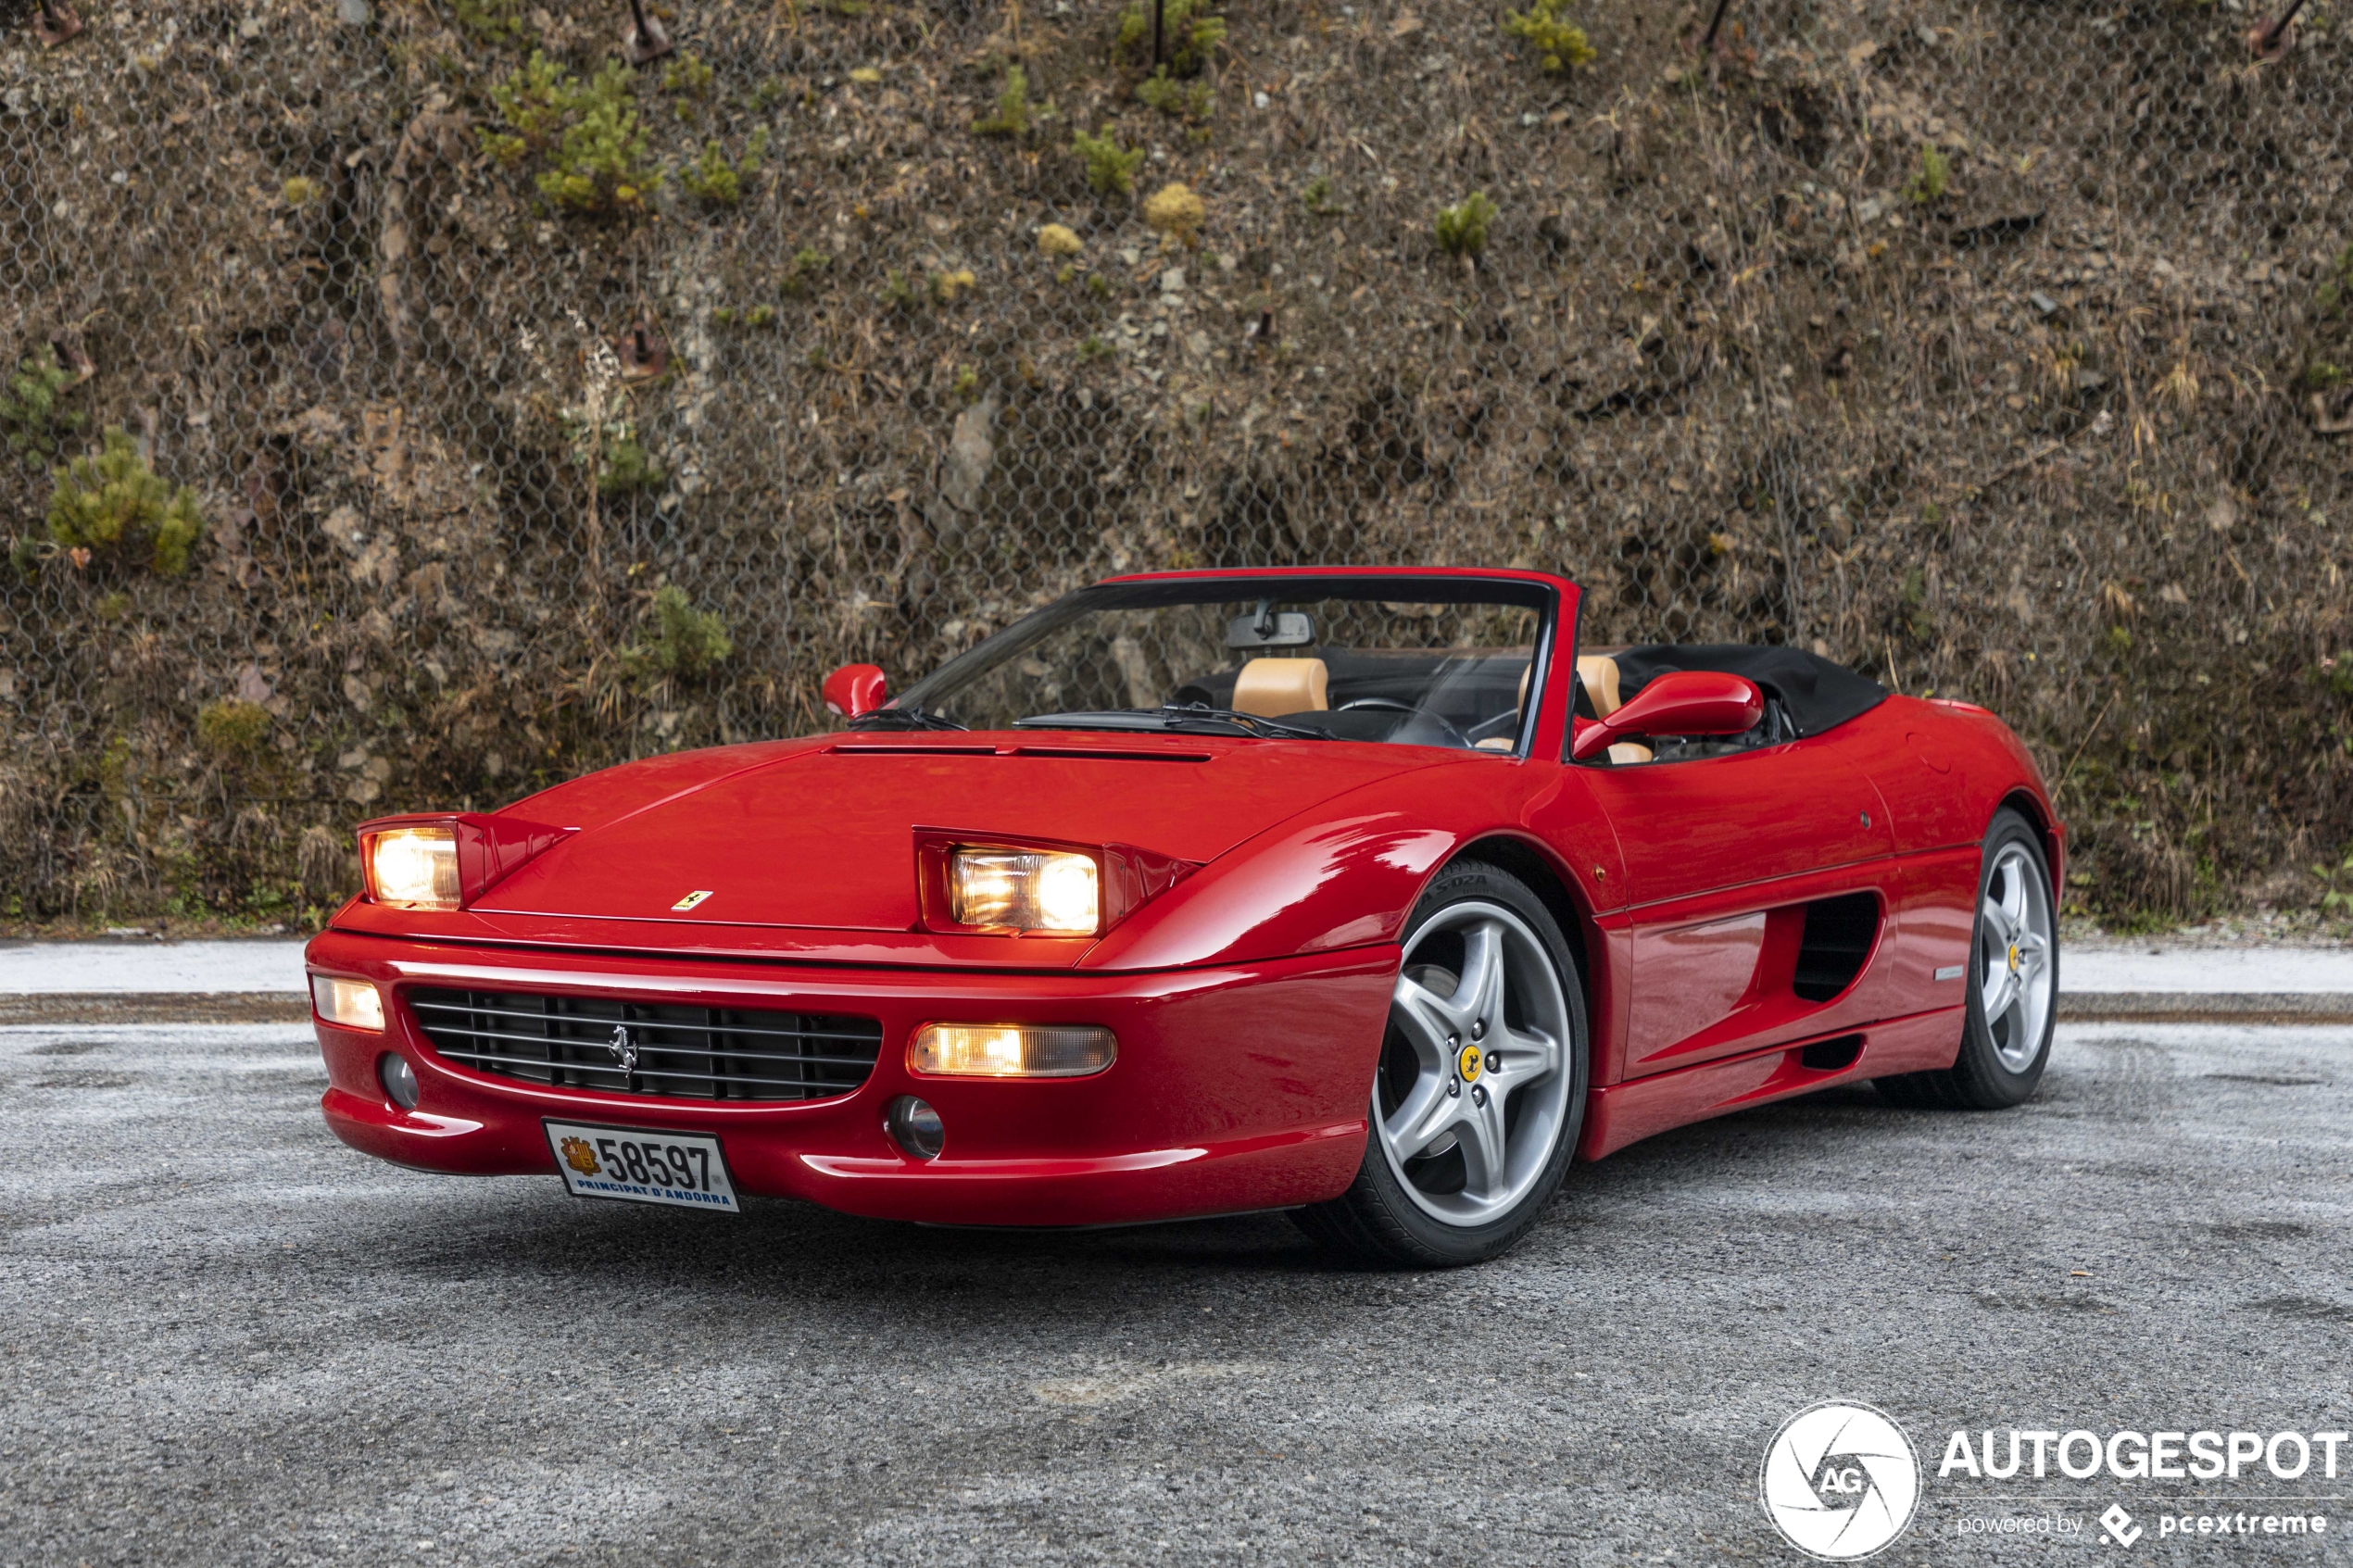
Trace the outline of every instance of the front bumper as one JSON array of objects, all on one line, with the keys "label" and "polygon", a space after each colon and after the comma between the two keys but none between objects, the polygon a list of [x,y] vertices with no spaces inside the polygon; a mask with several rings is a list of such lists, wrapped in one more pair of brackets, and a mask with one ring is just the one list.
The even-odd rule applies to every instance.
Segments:
[{"label": "front bumper", "polygon": [[[330,1128],[355,1149],[418,1169],[465,1174],[556,1173],[540,1122],[545,1117],[717,1135],[739,1191],[805,1199],[850,1213],[932,1223],[1019,1225],[1105,1224],[1292,1206],[1335,1198],[1352,1180],[1363,1155],[1369,1090],[1400,954],[1390,946],[1211,969],[1121,974],[975,972],[666,960],[440,944],[331,931],[309,944],[310,972],[373,981],[385,995],[387,1025],[380,1035],[314,1021],[331,1083],[322,1105]],[[883,1022],[881,1055],[865,1084],[821,1101],[741,1103],[554,1087],[477,1072],[440,1057],[416,1025],[407,994],[419,986],[560,993],[691,1005],[869,1015]],[[907,1042],[926,1022],[1100,1024],[1118,1037],[1114,1065],[1092,1077],[1050,1080],[917,1077],[906,1065]],[[906,1156],[883,1130],[885,1108],[900,1094],[918,1094],[939,1111],[948,1134],[942,1156],[927,1162]],[[382,1091],[376,1064],[387,1049],[406,1056],[421,1082],[417,1110],[403,1112]]]}]

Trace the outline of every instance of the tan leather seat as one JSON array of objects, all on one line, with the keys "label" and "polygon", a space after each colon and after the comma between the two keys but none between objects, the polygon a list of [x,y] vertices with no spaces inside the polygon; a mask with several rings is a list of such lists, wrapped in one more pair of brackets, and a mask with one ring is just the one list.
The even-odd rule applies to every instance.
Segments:
[{"label": "tan leather seat", "polygon": [[[1614,659],[1604,655],[1589,655],[1576,659],[1577,671],[1596,717],[1606,717],[1622,706],[1619,670]],[[1635,764],[1652,761],[1655,755],[1652,749],[1633,742],[1613,744],[1606,751],[1613,764]]]},{"label": "tan leather seat", "polygon": [[1619,671],[1615,659],[1605,655],[1579,656],[1576,660],[1577,671],[1596,718],[1605,718],[1621,707]]},{"label": "tan leather seat", "polygon": [[1324,660],[1312,658],[1254,658],[1246,662],[1238,675],[1231,707],[1237,711],[1267,718],[1327,709],[1328,671]]}]

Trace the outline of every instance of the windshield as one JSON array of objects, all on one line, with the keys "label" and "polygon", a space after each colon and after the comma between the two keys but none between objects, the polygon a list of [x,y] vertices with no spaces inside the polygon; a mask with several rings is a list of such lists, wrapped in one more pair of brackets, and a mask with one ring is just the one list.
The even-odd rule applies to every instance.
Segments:
[{"label": "windshield", "polygon": [[1540,583],[1436,578],[1320,579],[1290,577],[1109,584],[1077,593],[1011,626],[857,722],[861,728],[1101,729],[1389,742],[1512,753],[1519,746],[1529,671],[1548,637],[1554,596]]}]

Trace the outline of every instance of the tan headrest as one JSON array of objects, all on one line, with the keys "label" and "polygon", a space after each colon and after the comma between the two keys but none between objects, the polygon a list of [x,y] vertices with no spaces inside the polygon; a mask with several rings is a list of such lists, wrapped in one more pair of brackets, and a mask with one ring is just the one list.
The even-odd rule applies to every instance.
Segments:
[{"label": "tan headrest", "polygon": [[1618,668],[1614,659],[1607,656],[1579,656],[1576,660],[1577,671],[1596,718],[1605,718],[1621,707]]},{"label": "tan headrest", "polygon": [[1311,658],[1254,658],[1246,662],[1238,675],[1232,704],[1237,711],[1269,718],[1327,708],[1328,671],[1323,659]]}]

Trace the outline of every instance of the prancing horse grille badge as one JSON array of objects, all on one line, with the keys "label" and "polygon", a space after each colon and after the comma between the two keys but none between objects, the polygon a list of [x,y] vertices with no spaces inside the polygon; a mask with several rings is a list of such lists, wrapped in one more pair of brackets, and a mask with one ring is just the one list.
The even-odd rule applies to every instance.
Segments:
[{"label": "prancing horse grille badge", "polygon": [[637,1047],[625,1025],[617,1025],[605,1047],[610,1052],[623,1074],[633,1074],[639,1060]]}]

